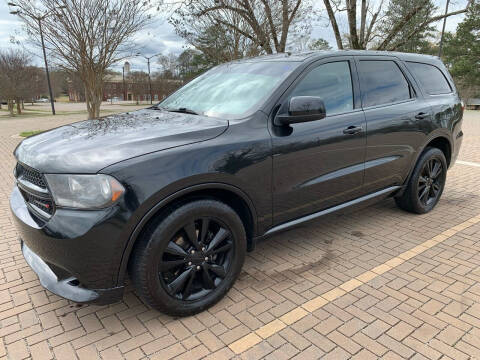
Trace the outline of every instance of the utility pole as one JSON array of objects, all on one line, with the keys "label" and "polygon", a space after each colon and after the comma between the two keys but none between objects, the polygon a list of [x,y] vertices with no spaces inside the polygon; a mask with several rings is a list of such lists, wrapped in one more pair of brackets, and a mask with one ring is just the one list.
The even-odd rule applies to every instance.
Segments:
[{"label": "utility pole", "polygon": [[55,110],[53,94],[51,83],[50,79],[48,66],[45,48],[43,34],[41,23],[41,19],[42,21],[44,17],[38,18],[39,29],[41,40],[43,54],[45,66],[47,81],[49,92],[52,111],[52,114],[55,115]]},{"label": "utility pole", "polygon": [[123,86],[123,101],[126,101],[126,97],[127,97],[126,93],[125,82],[125,64],[122,68],[122,72]]},{"label": "utility pole", "polygon": [[[55,115],[55,110],[54,101],[49,72],[47,60],[44,40],[42,26],[42,20],[49,16],[54,14],[51,12],[47,12],[42,15],[37,15],[29,12],[24,9],[20,8],[20,10],[10,11],[10,14],[14,15],[18,15],[19,17],[26,16],[38,22],[39,30],[40,37],[45,66],[46,75],[51,105],[52,110],[52,114]],[[7,5],[14,8],[19,7],[17,4],[10,2]],[[67,6],[60,6],[55,9],[65,9]],[[61,14],[55,13],[56,16],[61,16]]]},{"label": "utility pole", "polygon": [[152,95],[151,77],[150,74],[150,58],[147,58],[148,74],[149,88],[150,100],[150,104],[153,104]]},{"label": "utility pole", "polygon": [[[443,25],[441,34],[441,38],[439,46],[439,51],[438,56],[440,57],[442,56],[443,44],[444,39],[444,35],[446,24],[447,17],[444,17],[443,21]],[[448,11],[450,0],[446,0],[446,4],[445,15],[449,14],[448,13]]]},{"label": "utility pole", "polygon": [[149,88],[150,100],[150,104],[153,104],[153,98],[151,82],[150,69],[150,59],[151,59],[159,55],[160,55],[160,53],[153,55],[149,57],[145,56],[140,53],[135,54],[144,58],[147,60],[148,74]]}]

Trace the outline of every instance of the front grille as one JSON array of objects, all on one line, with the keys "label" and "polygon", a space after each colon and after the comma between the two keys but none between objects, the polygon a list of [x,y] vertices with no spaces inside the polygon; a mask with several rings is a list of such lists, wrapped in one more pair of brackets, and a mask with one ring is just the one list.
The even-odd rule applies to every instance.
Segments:
[{"label": "front grille", "polygon": [[50,216],[53,215],[54,209],[54,205],[52,200],[50,199],[43,198],[32,194],[22,189],[20,189],[20,193],[21,192],[23,197],[28,204],[33,205],[35,210],[37,210],[35,208],[39,209]]},{"label": "front grille", "polygon": [[55,205],[51,195],[48,190],[44,176],[38,171],[18,162],[15,169],[15,175],[17,180],[17,184],[24,199],[30,211],[35,215],[45,219],[51,218],[55,211]]},{"label": "front grille", "polygon": [[17,163],[16,170],[16,174],[17,178],[21,177],[26,181],[39,187],[43,189],[47,189],[47,187],[42,174],[36,170],[33,169],[25,166],[20,163]]}]

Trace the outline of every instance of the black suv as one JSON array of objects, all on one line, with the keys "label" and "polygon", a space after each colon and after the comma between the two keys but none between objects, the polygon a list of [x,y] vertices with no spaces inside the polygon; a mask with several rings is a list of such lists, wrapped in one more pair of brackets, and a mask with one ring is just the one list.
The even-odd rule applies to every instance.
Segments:
[{"label": "black suv", "polygon": [[462,105],[449,73],[438,58],[412,54],[362,51],[331,51],[267,56],[228,63],[214,68],[190,82],[157,105],[147,109],[63,126],[24,140],[14,152],[18,162],[15,169],[16,185],[11,196],[11,206],[21,238],[23,256],[37,274],[43,286],[59,295],[77,302],[110,303],[122,299],[127,269],[139,295],[152,307],[173,315],[190,315],[211,306],[225,295],[239,274],[247,251],[252,250],[259,239],[295,225],[348,207],[365,205],[391,195],[402,209],[417,213],[427,213],[436,205],[444,189],[447,169],[456,159],[462,139]]}]

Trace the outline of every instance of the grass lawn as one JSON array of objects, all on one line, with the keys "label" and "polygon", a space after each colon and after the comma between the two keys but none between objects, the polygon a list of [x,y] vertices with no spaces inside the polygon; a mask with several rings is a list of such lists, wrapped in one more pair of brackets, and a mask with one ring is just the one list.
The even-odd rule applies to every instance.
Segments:
[{"label": "grass lawn", "polygon": [[60,97],[56,97],[55,100],[58,102],[68,103],[69,101],[69,97],[67,96],[58,96]]},{"label": "grass lawn", "polygon": [[150,106],[157,105],[155,104],[159,102],[157,101],[158,102],[154,102],[153,105],[151,105],[148,103],[140,102],[139,104],[133,103],[114,103],[114,105],[125,106]]},{"label": "grass lawn", "polygon": [[22,137],[29,137],[43,132],[46,130],[33,130],[29,131],[25,131],[20,133],[19,135]]}]

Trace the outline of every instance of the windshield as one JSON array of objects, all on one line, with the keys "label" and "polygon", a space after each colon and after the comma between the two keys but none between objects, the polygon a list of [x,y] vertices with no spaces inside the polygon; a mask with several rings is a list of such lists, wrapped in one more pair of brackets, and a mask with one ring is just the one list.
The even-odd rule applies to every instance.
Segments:
[{"label": "windshield", "polygon": [[215,67],[184,86],[160,103],[159,107],[169,110],[187,109],[199,114],[230,119],[236,119],[244,117],[257,110],[257,108],[292,71],[299,64],[294,62],[268,62],[264,61],[253,63],[246,62],[238,63],[231,63]]}]

